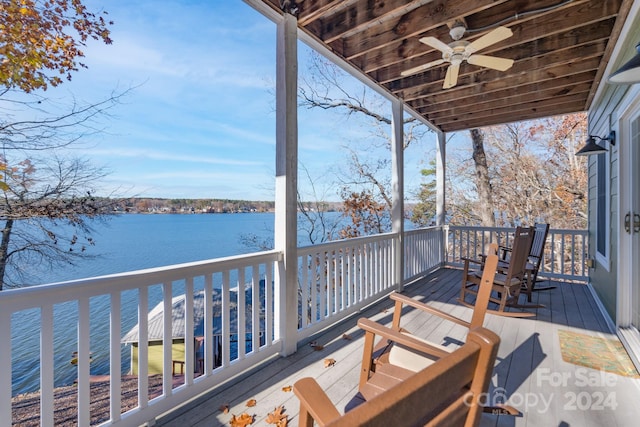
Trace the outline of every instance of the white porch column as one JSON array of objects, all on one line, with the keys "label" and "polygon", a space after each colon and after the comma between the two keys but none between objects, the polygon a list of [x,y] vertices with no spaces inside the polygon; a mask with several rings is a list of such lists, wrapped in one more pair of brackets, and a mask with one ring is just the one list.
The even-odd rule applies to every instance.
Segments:
[{"label": "white porch column", "polygon": [[275,329],[283,341],[283,356],[295,353],[297,346],[297,326],[298,322],[297,291],[297,167],[298,160],[297,143],[297,20],[293,15],[285,13],[277,28],[276,89],[276,169],[275,192],[275,232],[274,241],[275,249],[281,251],[284,255],[281,267],[276,273],[276,282],[279,286],[277,312]]},{"label": "white porch column", "polygon": [[445,182],[446,149],[446,134],[443,132],[437,131],[438,142],[436,148],[436,225],[441,226],[445,224],[446,218],[445,203],[446,199]]},{"label": "white porch column", "polygon": [[404,144],[403,121],[403,102],[399,99],[392,99],[392,136],[391,140],[392,150],[392,207],[391,211],[392,231],[395,235],[395,242],[393,278],[397,290],[402,292],[404,279],[404,168],[404,159],[403,152]]}]

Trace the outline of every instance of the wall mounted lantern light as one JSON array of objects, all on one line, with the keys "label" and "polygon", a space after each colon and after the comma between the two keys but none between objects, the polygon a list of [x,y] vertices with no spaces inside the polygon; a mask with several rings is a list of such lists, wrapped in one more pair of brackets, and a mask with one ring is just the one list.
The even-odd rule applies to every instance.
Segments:
[{"label": "wall mounted lantern light", "polygon": [[575,155],[578,156],[586,156],[603,153],[607,152],[607,149],[596,142],[596,138],[603,141],[608,141],[612,146],[615,145],[615,131],[611,131],[607,137],[603,138],[596,135],[591,135],[588,137],[586,145],[578,151]]},{"label": "wall mounted lantern light", "polygon": [[640,42],[636,46],[636,50],[637,52],[635,56],[616,71],[608,77],[608,82],[612,84],[631,84],[640,82]]}]

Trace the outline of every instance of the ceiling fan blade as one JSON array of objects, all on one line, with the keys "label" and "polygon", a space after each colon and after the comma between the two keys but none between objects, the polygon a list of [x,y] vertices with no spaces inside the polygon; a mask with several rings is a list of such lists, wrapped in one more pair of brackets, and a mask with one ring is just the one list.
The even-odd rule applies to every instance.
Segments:
[{"label": "ceiling fan blade", "polygon": [[485,55],[476,54],[468,57],[467,62],[470,64],[480,66],[497,70],[501,71],[505,71],[510,68],[513,64],[515,60],[503,58]]},{"label": "ceiling fan blade", "polygon": [[444,53],[449,53],[453,52],[453,50],[450,46],[436,38],[431,36],[427,36],[429,37],[423,37],[419,39],[419,41]]},{"label": "ceiling fan blade", "polygon": [[432,61],[428,63],[402,71],[400,75],[404,77],[407,76],[412,75],[427,69],[441,64],[445,62],[444,58],[438,60]]},{"label": "ceiling fan blade", "polygon": [[452,87],[456,85],[458,77],[460,65],[458,64],[453,64],[448,67],[444,80],[443,89],[447,89]]},{"label": "ceiling fan blade", "polygon": [[470,54],[474,53],[482,49],[491,45],[499,42],[512,36],[514,34],[510,28],[500,26],[472,42],[466,46],[465,51]]}]

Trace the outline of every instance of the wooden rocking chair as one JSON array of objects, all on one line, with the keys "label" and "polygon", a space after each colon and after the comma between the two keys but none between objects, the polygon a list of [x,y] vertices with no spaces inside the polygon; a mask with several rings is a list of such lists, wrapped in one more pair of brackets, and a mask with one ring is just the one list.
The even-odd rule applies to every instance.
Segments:
[{"label": "wooden rocking chair", "polygon": [[[506,307],[521,308],[538,308],[543,306],[535,305],[520,305],[518,301],[522,287],[528,287],[526,264],[533,237],[533,227],[529,228],[518,227],[506,270],[496,274],[493,281],[492,289],[497,293],[497,297],[490,296],[489,301],[498,304],[498,310],[486,310],[491,313],[511,317],[532,317],[536,314],[526,311],[506,311]],[[478,296],[481,281],[480,272],[470,270],[470,262],[482,264],[482,260],[474,260],[465,258],[459,303],[473,308],[473,305],[466,301],[467,294]]]},{"label": "wooden rocking chair", "polygon": [[[527,283],[522,287],[521,291],[527,295],[527,301],[532,302],[532,292],[535,291],[555,289],[555,286],[540,287],[536,287],[538,280],[538,273],[544,257],[544,249],[550,225],[547,223],[535,223],[533,228],[534,232],[533,237],[528,256],[526,266]],[[498,265],[498,270],[506,270],[508,267],[508,262],[512,248],[500,246],[499,251],[501,258]]]},{"label": "wooden rocking chair", "polygon": [[536,287],[538,280],[538,273],[544,257],[544,250],[546,241],[550,226],[548,223],[536,223],[534,226],[535,231],[533,241],[526,266],[528,278],[528,285],[526,291],[528,302],[531,302],[531,293],[534,291],[548,290],[556,288],[554,286]]}]

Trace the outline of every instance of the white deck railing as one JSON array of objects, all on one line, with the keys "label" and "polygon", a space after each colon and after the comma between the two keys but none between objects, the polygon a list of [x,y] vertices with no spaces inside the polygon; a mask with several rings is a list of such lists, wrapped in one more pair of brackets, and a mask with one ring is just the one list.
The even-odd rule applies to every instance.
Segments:
[{"label": "white deck railing", "polygon": [[386,294],[393,289],[393,258],[395,250],[394,234],[382,234],[374,236],[351,239],[305,247],[298,249],[298,306],[299,310],[298,327],[298,338],[302,339],[339,320]]},{"label": "white deck railing", "polygon": [[[541,277],[580,281],[588,281],[588,270],[587,265],[588,253],[587,240],[588,234],[587,230],[574,230],[550,229],[546,241],[544,255],[539,274]],[[461,258],[465,257],[476,259],[482,254],[489,243],[495,242],[502,246],[510,246],[515,232],[515,228],[466,227],[460,226],[448,226],[448,231],[445,235],[447,239],[447,265],[462,266]]]},{"label": "white deck railing", "polygon": [[[282,254],[274,251],[185,264],[62,283],[0,292],[0,372],[11,372],[18,358],[32,358],[34,370],[39,371],[41,426],[53,425],[55,376],[66,369],[77,369],[78,425],[90,425],[90,367],[100,358],[107,360],[110,383],[110,410],[103,425],[138,425],[148,421],[281,351],[283,340],[277,326],[297,320],[297,341],[305,339],[389,293],[397,287],[396,248],[401,239],[404,246],[404,270],[401,276],[406,283],[445,265],[460,265],[460,256],[476,257],[490,240],[507,245],[514,230],[465,227],[434,227],[406,232],[402,239],[391,233],[298,248],[298,316],[296,320],[282,318],[282,291],[275,272],[283,269]],[[160,304],[163,319],[162,336],[171,336],[176,310],[172,309],[174,297],[184,294],[184,313],[193,313],[195,292],[204,292],[204,319],[218,317],[218,325],[204,321],[203,360],[197,360],[195,346],[184,345],[184,379],[174,385],[171,339],[162,342],[162,390],[152,390],[148,376],[150,356],[148,341],[152,327],[149,323],[149,313],[155,304]],[[552,230],[548,237],[544,275],[581,280],[586,279],[586,231]],[[138,324],[138,400],[136,409],[123,410],[121,390],[128,352],[120,341],[127,330]],[[12,413],[12,380],[4,376],[0,386],[0,427],[12,426],[12,418],[5,415]],[[194,317],[181,315],[184,323],[184,343],[196,342]],[[54,338],[61,328],[71,329],[77,338],[65,343]],[[221,342],[222,358],[220,363],[214,363],[214,342]],[[77,350],[77,367],[69,368],[69,355]],[[61,319],[62,306],[68,314],[70,304],[74,315]],[[201,362],[205,370],[200,376],[194,375]],[[15,324],[29,317],[28,328]],[[97,303],[102,304],[99,313],[94,309]],[[95,340],[101,334],[109,339]]]},{"label": "white deck railing", "polygon": [[443,267],[445,260],[445,248],[443,234],[443,227],[429,227],[405,232],[404,241],[404,277],[405,283],[425,275],[438,268]]},{"label": "white deck railing", "polygon": [[[397,288],[394,257],[397,241],[395,234],[387,233],[378,235],[352,239],[305,247],[298,249],[298,294],[299,298],[298,341],[353,313]],[[404,238],[404,267],[403,278],[406,282],[426,274],[443,265],[444,250],[441,226],[406,232]]]},{"label": "white deck railing", "polygon": [[[32,337],[30,345],[40,349],[31,355],[40,374],[40,417],[42,426],[53,426],[54,400],[54,374],[68,367],[72,352],[64,344],[54,341],[54,329],[66,328],[78,331],[72,349],[77,352],[77,370],[78,412],[77,425],[89,426],[90,420],[90,358],[108,357],[110,389],[110,411],[105,423],[109,425],[139,425],[178,405],[281,351],[281,341],[274,327],[275,309],[279,303],[272,286],[275,268],[282,258],[276,251],[165,267],[56,284],[0,292],[0,372],[4,373],[0,388],[0,427],[12,426],[12,378],[5,373],[12,372],[13,357],[24,358],[16,348]],[[201,290],[205,293],[204,318],[213,318],[215,309],[221,311],[222,349],[222,366],[214,367],[213,322],[204,322],[204,373],[195,378],[196,362],[194,346],[185,345],[184,376],[181,384],[174,385],[172,370],[172,340],[162,340],[162,390],[150,391],[148,374],[149,356],[148,338],[149,334],[148,314],[152,302],[160,302],[163,307],[163,336],[172,336],[173,315],[172,302],[174,295],[185,294],[184,313],[193,313],[193,293]],[[121,337],[132,324],[138,323],[138,407],[123,413],[121,393],[123,370]],[[23,324],[20,329],[27,336],[15,337],[15,321],[25,312],[35,321],[26,331]],[[184,316],[184,343],[194,342],[194,316]],[[91,347],[98,329],[106,331],[105,348]],[[60,305],[67,305],[65,313],[69,312],[69,303],[77,307],[71,319],[58,316]],[[90,306],[100,299],[104,307],[106,297],[106,313],[91,313]],[[94,317],[102,314],[109,326],[95,324]],[[62,352],[66,356],[65,364],[57,363]],[[231,335],[237,336],[237,343],[231,343]],[[245,329],[248,334],[234,334]],[[252,342],[246,342],[246,336],[252,337]]]}]

